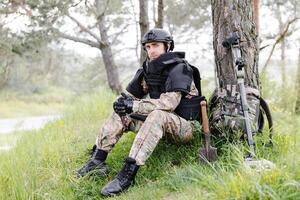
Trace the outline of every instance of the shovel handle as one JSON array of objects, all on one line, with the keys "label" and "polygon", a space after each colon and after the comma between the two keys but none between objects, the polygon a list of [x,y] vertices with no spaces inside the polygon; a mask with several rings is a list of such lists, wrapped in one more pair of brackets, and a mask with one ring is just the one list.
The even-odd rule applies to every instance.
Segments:
[{"label": "shovel handle", "polygon": [[201,107],[202,121],[202,125],[204,134],[208,134],[210,133],[208,119],[206,105],[207,105],[206,101],[201,101],[200,103]]}]

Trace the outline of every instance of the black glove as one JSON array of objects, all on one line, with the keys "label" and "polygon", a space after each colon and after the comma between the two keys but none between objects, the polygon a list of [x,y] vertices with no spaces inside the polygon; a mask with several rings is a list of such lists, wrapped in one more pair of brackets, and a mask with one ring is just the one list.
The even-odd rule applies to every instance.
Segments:
[{"label": "black glove", "polygon": [[129,114],[133,112],[132,108],[133,106],[133,98],[129,96],[124,93],[121,93],[122,96],[120,97],[114,102],[113,107],[114,111],[121,116],[123,116],[127,114]]}]

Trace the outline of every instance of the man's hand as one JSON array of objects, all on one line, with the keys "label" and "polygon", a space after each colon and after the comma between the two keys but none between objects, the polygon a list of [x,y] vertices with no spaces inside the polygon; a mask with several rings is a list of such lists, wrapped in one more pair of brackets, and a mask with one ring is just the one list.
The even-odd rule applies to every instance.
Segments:
[{"label": "man's hand", "polygon": [[122,92],[121,94],[122,96],[120,97],[114,102],[113,107],[114,111],[121,116],[132,113],[133,102],[133,98],[129,96]]}]

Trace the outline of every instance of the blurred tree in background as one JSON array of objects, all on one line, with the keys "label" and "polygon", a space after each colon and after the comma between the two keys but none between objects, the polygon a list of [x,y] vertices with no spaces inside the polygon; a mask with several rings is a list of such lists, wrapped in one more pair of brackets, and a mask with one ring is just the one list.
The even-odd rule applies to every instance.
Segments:
[{"label": "blurred tree in background", "polygon": [[[160,0],[149,0],[145,1],[137,0],[93,0],[89,1],[77,0],[64,1],[54,0],[39,1],[35,0],[5,0],[0,2],[0,91],[4,89],[12,89],[30,94],[44,91],[51,86],[67,88],[78,93],[89,92],[96,89],[101,85],[106,85],[116,92],[121,91],[121,84],[125,85],[139,65],[145,58],[140,43],[141,36],[147,29],[155,27],[162,27],[168,30],[174,35],[175,43],[175,50],[183,50],[187,52],[188,59],[199,68],[205,81],[209,80],[210,86],[214,70],[212,41],[211,2],[207,0],[203,1],[189,0],[182,1]],[[281,77],[277,83],[284,87],[284,81],[296,80],[295,73],[290,73],[290,68],[295,71],[295,62],[297,55],[292,58],[288,55],[289,49],[295,46],[295,39],[299,38],[299,3],[295,0],[282,1],[278,0],[260,0],[259,14],[260,18],[260,39],[261,55],[259,70],[263,71],[272,72],[280,60],[281,66],[271,78]],[[82,54],[76,49],[85,46],[88,50]],[[76,43],[81,45],[75,45],[71,51],[69,46]],[[271,91],[266,91],[264,96],[268,96]],[[85,56],[90,54],[95,54],[95,56]],[[270,19],[273,19],[271,27]]]}]

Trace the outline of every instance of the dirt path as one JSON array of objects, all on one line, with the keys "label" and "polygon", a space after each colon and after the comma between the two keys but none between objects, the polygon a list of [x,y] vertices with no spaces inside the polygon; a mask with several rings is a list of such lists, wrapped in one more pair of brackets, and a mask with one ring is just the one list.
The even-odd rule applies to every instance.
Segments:
[{"label": "dirt path", "polygon": [[[56,120],[62,117],[60,116],[62,115],[49,115],[45,116],[39,116],[22,118],[0,119],[0,138],[3,137],[14,137],[13,135],[16,131],[37,130],[44,127],[48,122]],[[14,145],[17,138],[13,139],[10,139],[10,141],[15,141],[13,142],[6,143],[1,141],[0,146],[0,151],[6,151],[11,149]]]}]

